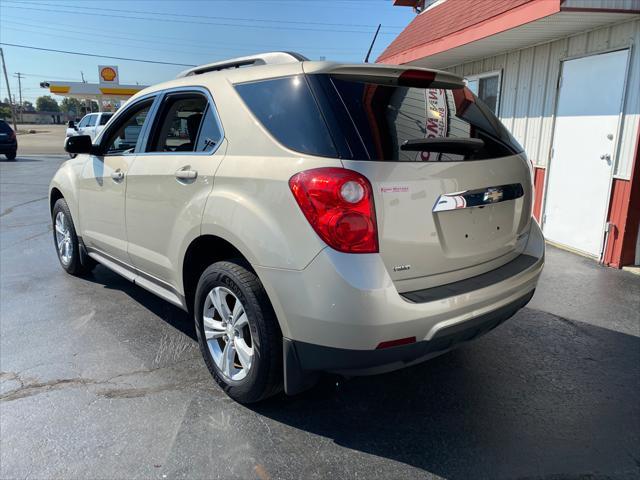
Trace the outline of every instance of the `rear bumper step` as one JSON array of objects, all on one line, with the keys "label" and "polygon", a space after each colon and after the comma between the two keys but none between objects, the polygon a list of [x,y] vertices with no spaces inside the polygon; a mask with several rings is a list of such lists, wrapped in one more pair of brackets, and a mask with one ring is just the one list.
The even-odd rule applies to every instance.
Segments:
[{"label": "rear bumper step", "polygon": [[388,372],[421,362],[441,354],[464,342],[472,340],[490,331],[511,317],[529,302],[535,292],[533,290],[511,303],[486,314],[439,330],[431,340],[386,349],[372,350],[353,350],[322,346],[285,338],[283,343],[284,357],[284,381],[286,394],[292,395],[301,392],[314,384],[319,372],[329,372],[347,375],[368,375]]},{"label": "rear bumper step", "polygon": [[423,303],[435,301],[454,296],[463,294],[483,288],[500,282],[508,279],[526,270],[534,265],[539,259],[530,255],[522,254],[510,262],[498,268],[480,275],[449,284],[415,291],[402,293],[401,296],[414,303]]}]

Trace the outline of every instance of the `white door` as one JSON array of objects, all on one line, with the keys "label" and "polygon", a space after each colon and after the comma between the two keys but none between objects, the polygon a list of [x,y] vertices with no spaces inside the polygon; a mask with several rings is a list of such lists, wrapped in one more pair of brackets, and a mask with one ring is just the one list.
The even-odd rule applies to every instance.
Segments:
[{"label": "white door", "polygon": [[609,191],[624,88],[628,50],[585,57],[564,62],[556,115],[552,157],[550,162],[543,229],[547,239],[593,256],[599,256],[601,249],[608,205]]}]

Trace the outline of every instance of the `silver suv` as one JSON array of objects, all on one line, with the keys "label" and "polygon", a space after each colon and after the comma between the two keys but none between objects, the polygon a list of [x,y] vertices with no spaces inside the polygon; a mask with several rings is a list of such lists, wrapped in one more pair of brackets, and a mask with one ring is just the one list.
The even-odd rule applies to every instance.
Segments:
[{"label": "silver suv", "polygon": [[530,301],[543,266],[544,239],[532,215],[532,169],[522,149],[487,106],[479,100],[452,74],[407,66],[355,65],[308,61],[297,54],[277,52],[201,66],[184,72],[177,79],[142,90],[117,112],[94,142],[86,135],[67,138],[66,150],[79,156],[63,164],[50,185],[50,200],[56,250],[63,268],[74,276],[88,273],[98,262],[194,315],[201,352],[214,379],[234,399],[246,403],[259,401],[283,389],[290,395],[310,387],[321,371],[357,376],[387,372],[432,358],[499,325]]}]

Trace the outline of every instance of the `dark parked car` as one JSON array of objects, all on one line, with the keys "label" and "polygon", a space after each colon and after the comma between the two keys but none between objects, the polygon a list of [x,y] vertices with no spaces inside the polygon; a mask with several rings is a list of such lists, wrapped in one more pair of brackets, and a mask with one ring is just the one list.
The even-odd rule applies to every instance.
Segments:
[{"label": "dark parked car", "polygon": [[6,121],[0,119],[0,154],[4,154],[8,160],[15,160],[17,153],[17,141],[16,134]]}]

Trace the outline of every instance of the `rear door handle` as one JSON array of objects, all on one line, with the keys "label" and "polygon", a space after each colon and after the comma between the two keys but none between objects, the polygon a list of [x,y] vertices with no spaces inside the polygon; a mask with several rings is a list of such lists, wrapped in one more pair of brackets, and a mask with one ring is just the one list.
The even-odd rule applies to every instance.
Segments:
[{"label": "rear door handle", "polygon": [[125,174],[121,169],[117,169],[111,173],[111,177],[115,182],[119,182],[123,180],[125,176]]},{"label": "rear door handle", "polygon": [[175,177],[180,180],[192,180],[197,178],[198,172],[195,170],[188,169],[188,167],[179,170],[175,172]]}]

